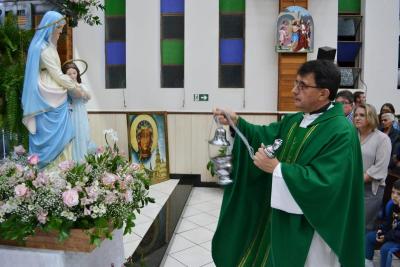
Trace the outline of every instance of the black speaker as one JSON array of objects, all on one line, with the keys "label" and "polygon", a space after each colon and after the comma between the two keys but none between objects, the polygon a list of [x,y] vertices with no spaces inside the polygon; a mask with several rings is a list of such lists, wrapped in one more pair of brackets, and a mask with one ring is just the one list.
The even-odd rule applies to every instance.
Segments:
[{"label": "black speaker", "polygon": [[324,46],[326,47],[322,47],[318,48],[318,50],[317,59],[326,60],[332,61],[333,62],[335,58],[336,53],[336,49],[334,48],[328,47]]}]

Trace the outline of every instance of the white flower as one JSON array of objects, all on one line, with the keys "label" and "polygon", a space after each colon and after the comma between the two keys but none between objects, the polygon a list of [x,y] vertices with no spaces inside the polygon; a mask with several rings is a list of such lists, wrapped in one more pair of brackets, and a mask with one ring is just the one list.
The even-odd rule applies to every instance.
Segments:
[{"label": "white flower", "polygon": [[110,136],[112,141],[117,142],[118,140],[117,132],[112,129],[107,129],[103,131],[104,135],[109,136]]}]

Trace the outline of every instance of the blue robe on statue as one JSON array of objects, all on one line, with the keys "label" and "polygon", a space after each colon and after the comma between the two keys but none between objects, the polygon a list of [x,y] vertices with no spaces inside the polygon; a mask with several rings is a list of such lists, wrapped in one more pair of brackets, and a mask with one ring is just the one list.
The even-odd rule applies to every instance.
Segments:
[{"label": "blue robe on statue", "polygon": [[53,11],[49,11],[44,16],[38,27],[29,47],[25,72],[23,92],[22,96],[23,118],[23,122],[29,131],[29,153],[39,155],[39,167],[42,168],[57,160],[67,160],[72,159],[70,143],[74,136],[74,130],[72,125],[68,103],[67,90],[74,90],[77,86],[69,76],[62,73],[60,59],[56,47],[51,41],[54,29],[59,26],[65,24],[65,21],[60,13]]}]

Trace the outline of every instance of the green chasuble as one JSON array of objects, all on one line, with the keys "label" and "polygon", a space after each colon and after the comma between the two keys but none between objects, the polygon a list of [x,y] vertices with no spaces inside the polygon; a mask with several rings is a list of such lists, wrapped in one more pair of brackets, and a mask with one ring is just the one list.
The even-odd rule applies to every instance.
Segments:
[{"label": "green chasuble", "polygon": [[304,267],[310,245],[315,230],[335,253],[343,267],[364,267],[364,189],[361,154],[359,140],[354,127],[345,118],[341,105],[335,105],[320,116],[306,128],[298,127],[304,115],[299,113],[286,116],[282,121],[265,126],[253,125],[240,118],[238,122],[238,127],[256,151],[261,143],[270,144],[277,138],[283,139],[283,144],[278,153],[283,177],[291,194],[303,212],[303,215],[291,214],[270,207],[271,195],[272,175],[264,172],[254,165],[243,143],[239,138],[235,138],[233,153],[233,170],[231,176],[235,183],[225,188],[218,225],[212,243],[212,253],[215,264],[219,267],[250,266],[259,267]]}]

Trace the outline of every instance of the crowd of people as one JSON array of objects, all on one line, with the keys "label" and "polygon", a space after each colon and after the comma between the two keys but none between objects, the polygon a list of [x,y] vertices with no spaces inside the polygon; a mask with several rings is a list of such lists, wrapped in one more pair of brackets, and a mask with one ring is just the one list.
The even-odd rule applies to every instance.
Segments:
[{"label": "crowd of people", "polygon": [[391,266],[393,253],[400,252],[400,224],[397,230],[397,215],[400,198],[398,192],[400,189],[400,181],[396,181],[393,186],[390,204],[395,207],[386,213],[384,226],[377,225],[377,219],[381,217],[386,205],[383,200],[386,183],[385,182],[389,170],[400,173],[400,137],[399,124],[395,114],[394,106],[390,103],[384,103],[381,107],[378,115],[374,106],[366,103],[365,93],[357,90],[354,94],[347,90],[343,90],[338,93],[334,102],[342,103],[344,112],[349,122],[353,124],[359,135],[363,160],[366,231],[368,232],[366,238],[366,266],[373,266],[373,256],[374,248],[378,245],[382,245],[381,251],[381,267]]}]

